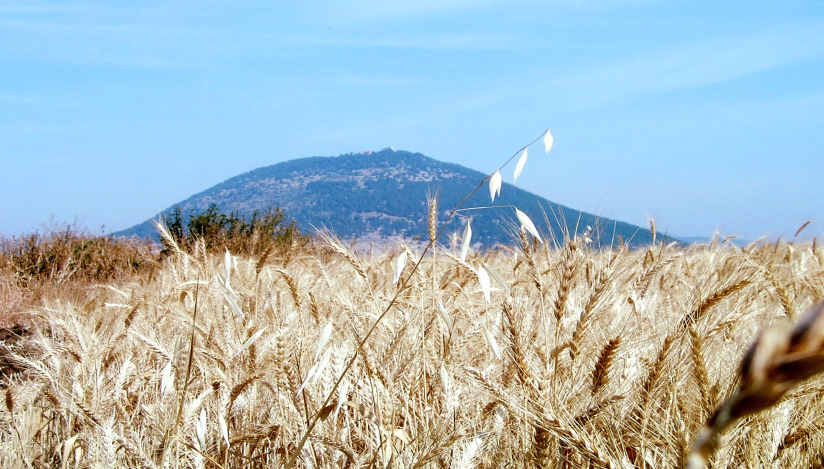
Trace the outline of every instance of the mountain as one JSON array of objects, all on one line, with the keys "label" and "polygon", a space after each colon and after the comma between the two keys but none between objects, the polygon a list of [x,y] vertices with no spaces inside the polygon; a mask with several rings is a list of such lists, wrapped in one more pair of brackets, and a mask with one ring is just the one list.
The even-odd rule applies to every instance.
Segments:
[{"label": "mountain", "polygon": [[[397,237],[427,239],[427,195],[437,191],[439,195],[439,221],[443,222],[451,209],[488,175],[459,165],[443,162],[418,154],[389,148],[376,152],[349,153],[335,157],[311,157],[292,160],[256,169],[229,179],[166,209],[159,215],[166,216],[177,206],[185,214],[204,212],[212,203],[222,211],[245,214],[279,204],[289,218],[294,218],[302,231],[326,226],[343,238],[383,239]],[[587,226],[593,227],[590,237],[603,245],[618,244],[618,237],[635,246],[650,243],[652,239],[650,230],[626,223],[602,218],[559,205],[505,182],[499,195],[491,205],[488,187],[484,186],[465,202],[463,208],[491,206],[496,208],[465,211],[447,227],[446,233],[462,236],[465,216],[472,218],[473,242],[489,247],[497,243],[510,244],[517,235],[514,205],[528,215],[543,234],[562,239],[564,232],[584,232]],[[115,234],[157,238],[151,219]],[[449,237],[440,240],[448,245]]]}]

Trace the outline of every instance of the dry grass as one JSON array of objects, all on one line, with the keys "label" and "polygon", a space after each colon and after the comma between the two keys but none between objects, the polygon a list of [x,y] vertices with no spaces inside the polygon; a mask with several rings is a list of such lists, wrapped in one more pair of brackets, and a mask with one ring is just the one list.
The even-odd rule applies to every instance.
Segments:
[{"label": "dry grass", "polygon": [[[297,250],[287,259],[234,259],[179,251],[149,274],[140,272],[118,283],[85,289],[84,297],[49,295],[36,307],[22,308],[31,331],[11,350],[20,372],[4,375],[5,405],[0,405],[0,467],[278,467],[286,464],[315,416],[320,418],[295,462],[298,467],[440,467],[677,467],[683,464],[690,443],[716,407],[739,388],[737,365],[760,329],[785,322],[824,296],[824,253],[810,244],[758,244],[742,249],[716,244],[687,248],[658,244],[642,250],[593,250],[580,238],[558,248],[528,243],[514,253],[496,250],[479,256],[509,286],[509,292],[493,281],[491,302],[487,304],[474,273],[450,250],[440,247],[414,271],[407,265],[404,288],[392,284],[396,254],[360,255],[330,237],[326,249]],[[824,381],[814,378],[789,391],[772,407],[746,417],[727,428],[711,458],[712,467],[811,467],[822,464]],[[355,356],[368,330],[397,294],[396,302]],[[196,430],[200,409],[205,409],[206,423],[202,453]],[[501,358],[496,358],[484,337],[485,328],[499,345]],[[327,344],[319,350],[321,331],[331,322],[333,331]],[[355,360],[338,387],[334,385],[352,356]],[[410,265],[421,255],[410,250]]]},{"label": "dry grass", "polygon": [[34,233],[8,238],[0,235],[0,324],[7,325],[15,322],[15,312],[43,303],[41,299],[54,293],[66,297],[70,290],[77,296],[83,296],[82,290],[89,285],[104,282],[113,282],[138,275],[149,275],[157,264],[157,250],[151,243],[135,239],[118,239],[90,234],[72,225],[52,227],[43,233]]}]

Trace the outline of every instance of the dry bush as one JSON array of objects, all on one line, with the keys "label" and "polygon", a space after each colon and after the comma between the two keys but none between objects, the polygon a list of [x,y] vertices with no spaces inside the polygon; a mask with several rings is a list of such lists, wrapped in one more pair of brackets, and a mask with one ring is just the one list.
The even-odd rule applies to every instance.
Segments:
[{"label": "dry bush", "polygon": [[36,232],[8,238],[0,235],[0,324],[13,325],[17,322],[15,312],[40,303],[44,296],[56,291],[65,298],[70,295],[75,302],[87,302],[86,292],[91,284],[116,283],[120,280],[148,274],[149,278],[164,256],[177,249],[201,256],[207,253],[222,253],[227,249],[237,254],[257,257],[261,266],[267,262],[290,256],[294,247],[310,251],[312,238],[301,233],[294,223],[286,223],[284,212],[275,207],[245,217],[234,213],[225,214],[213,206],[203,213],[190,215],[186,222],[180,211],[176,210],[165,228],[166,237],[160,245],[145,239],[94,235],[71,224],[53,226],[42,233]]},{"label": "dry bush", "polygon": [[[83,304],[55,296],[29,312],[36,319],[28,343],[13,355],[22,372],[6,375],[6,406],[0,405],[0,464],[4,467],[279,467],[287,462],[316,414],[321,417],[296,460],[297,467],[421,467],[677,467],[684,462],[690,442],[713,411],[738,386],[737,364],[758,331],[770,324],[787,323],[824,294],[820,249],[807,244],[755,245],[742,249],[716,243],[691,247],[657,244],[641,250],[590,248],[584,239],[570,240],[558,248],[527,243],[517,250],[470,254],[464,264],[452,250],[438,248],[412,273],[413,264],[421,253],[412,248],[398,287],[392,283],[397,254],[355,254],[332,237],[325,252],[298,250],[277,265],[261,265],[258,258],[190,254],[179,250],[149,277],[145,272],[116,287],[93,289]],[[774,407],[744,419],[727,431],[712,459],[713,467],[798,467],[819,465],[824,442],[821,435],[823,383],[816,378],[787,393]],[[493,278],[490,303],[485,300],[475,271],[481,260],[504,281],[506,289]],[[358,345],[395,294],[398,298],[357,354]],[[356,361],[344,375],[344,366],[354,356]]]},{"label": "dry bush", "polygon": [[157,250],[151,243],[137,239],[116,238],[89,234],[73,225],[47,229],[43,234],[37,232],[9,238],[0,236],[0,323],[7,324],[14,321],[9,316],[25,307],[39,303],[43,296],[51,292],[59,292],[65,296],[68,290],[76,290],[99,282],[113,282],[149,272],[155,267],[157,260]]}]

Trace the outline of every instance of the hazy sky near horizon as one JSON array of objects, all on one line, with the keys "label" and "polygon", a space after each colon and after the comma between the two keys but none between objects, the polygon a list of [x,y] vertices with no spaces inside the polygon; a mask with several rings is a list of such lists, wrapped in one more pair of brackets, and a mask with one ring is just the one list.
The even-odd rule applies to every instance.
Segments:
[{"label": "hazy sky near horizon", "polygon": [[[295,158],[334,155],[393,146],[490,173],[518,149],[551,128],[557,144],[548,156],[537,144],[517,185],[566,206],[641,225],[654,216],[659,229],[678,236],[738,235],[751,240],[763,235],[791,237],[801,224],[812,219],[807,236],[824,234],[824,0],[748,1],[559,0],[521,1],[418,0],[412,3],[363,0],[281,2],[261,1],[76,1],[0,0],[0,234],[14,235],[74,219],[92,230],[116,231],[137,224],[177,202],[240,173]],[[514,164],[502,172],[510,183]]]}]

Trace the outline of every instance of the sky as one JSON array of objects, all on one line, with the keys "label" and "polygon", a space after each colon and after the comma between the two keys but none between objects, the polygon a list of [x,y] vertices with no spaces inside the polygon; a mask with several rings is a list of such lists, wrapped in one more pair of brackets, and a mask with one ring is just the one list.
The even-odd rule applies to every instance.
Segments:
[{"label": "sky", "polygon": [[[71,222],[97,233],[125,229],[188,197],[240,173],[296,158],[336,155],[391,146],[489,173],[550,127],[556,143],[549,155],[536,143],[516,185],[569,207],[644,226],[654,217],[658,230],[677,236],[791,237],[809,219],[804,236],[824,236],[824,1],[584,0],[423,0],[400,2],[381,0],[297,1],[80,1],[0,0],[0,233],[10,237]],[[514,162],[501,173],[511,182]]]}]

